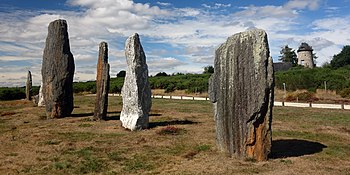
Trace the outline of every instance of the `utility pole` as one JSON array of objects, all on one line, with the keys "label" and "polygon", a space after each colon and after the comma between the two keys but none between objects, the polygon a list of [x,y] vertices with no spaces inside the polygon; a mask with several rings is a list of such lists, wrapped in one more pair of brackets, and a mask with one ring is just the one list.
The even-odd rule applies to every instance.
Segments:
[{"label": "utility pole", "polygon": [[327,92],[327,83],[328,82],[324,81],[325,92]]}]

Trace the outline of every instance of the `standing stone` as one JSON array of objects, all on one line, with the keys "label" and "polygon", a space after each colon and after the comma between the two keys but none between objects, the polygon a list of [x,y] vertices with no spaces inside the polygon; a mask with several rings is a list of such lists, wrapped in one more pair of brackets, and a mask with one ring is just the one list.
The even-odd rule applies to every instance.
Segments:
[{"label": "standing stone", "polygon": [[211,101],[214,103],[214,113],[216,124],[217,142],[221,150],[229,153],[229,155],[244,159],[254,159],[259,161],[266,160],[271,149],[272,133],[271,134],[272,111],[273,104],[274,76],[272,59],[269,55],[269,51],[267,35],[263,30],[255,29],[250,31],[239,33],[232,36],[227,39],[226,43],[222,44],[216,51],[215,58],[215,72],[209,80],[209,93]]},{"label": "standing stone", "polygon": [[48,30],[48,34],[46,40],[46,45],[44,50],[42,66],[43,90],[43,94],[45,103],[47,118],[58,118],[65,117],[70,115],[73,109],[73,77],[75,68],[73,55],[70,51],[69,39],[67,29],[67,21],[59,19],[54,21],[49,24]]},{"label": "standing stone", "polygon": [[28,71],[26,85],[26,100],[29,100],[29,102],[32,98],[32,76],[30,71]]},{"label": "standing stone", "polygon": [[149,121],[149,117],[148,115],[151,108],[151,91],[150,86],[148,80],[148,68],[146,62],[146,57],[139,39],[139,34],[134,34],[127,39],[125,46],[125,52],[127,64],[128,65],[124,82],[123,89],[122,87],[123,106],[120,119],[122,123],[122,126],[131,130],[138,130],[148,128]]},{"label": "standing stone", "polygon": [[93,120],[100,120],[106,117],[107,114],[108,100],[109,85],[110,79],[109,73],[108,54],[108,46],[106,42],[101,42],[99,46],[99,53],[97,66],[96,87],[96,98],[94,114]]},{"label": "standing stone", "polygon": [[43,94],[43,89],[42,91],[43,87],[43,82],[41,82],[41,85],[39,90],[38,99],[38,106],[40,107],[45,106],[45,104]]}]

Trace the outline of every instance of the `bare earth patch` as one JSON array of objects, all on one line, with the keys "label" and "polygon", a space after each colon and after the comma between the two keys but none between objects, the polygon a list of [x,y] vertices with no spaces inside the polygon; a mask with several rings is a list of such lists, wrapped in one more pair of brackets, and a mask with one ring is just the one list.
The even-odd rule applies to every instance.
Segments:
[{"label": "bare earth patch", "polygon": [[110,97],[109,101],[108,120],[96,122],[88,120],[92,115],[95,97],[75,96],[75,108],[71,117],[46,120],[44,108],[35,107],[31,102],[21,101],[0,101],[0,174],[344,174],[348,174],[350,170],[350,139],[349,135],[350,125],[350,111],[320,109],[275,107],[273,119],[273,149],[269,161],[263,162],[255,162],[251,160],[238,160],[227,156],[216,148],[214,122],[211,103],[207,101],[187,101],[160,99],[153,99],[150,121],[150,129],[136,132],[131,132],[122,128],[119,119],[121,107],[121,97]]}]

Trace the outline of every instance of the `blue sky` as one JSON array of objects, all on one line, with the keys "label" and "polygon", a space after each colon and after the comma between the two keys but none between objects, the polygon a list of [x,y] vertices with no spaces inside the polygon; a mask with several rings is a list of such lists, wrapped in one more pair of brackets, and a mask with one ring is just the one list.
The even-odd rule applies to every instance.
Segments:
[{"label": "blue sky", "polygon": [[200,0],[193,1],[187,0],[156,1],[138,0],[132,1],[125,0],[0,0],[0,86],[24,86],[28,69],[32,72],[34,85],[39,85],[41,80],[41,64],[43,51],[47,34],[47,27],[50,22],[56,19],[66,19],[68,23],[71,49],[75,59],[76,69],[74,80],[79,81],[95,80],[98,46],[101,41],[106,41],[109,45],[109,61],[111,65],[111,77],[115,77],[118,72],[127,68],[124,53],[124,44],[127,37],[134,33],[139,33],[146,55],[150,74],[161,72],[174,73],[178,72],[189,73],[201,73],[204,66],[213,65],[215,49],[231,35],[253,28],[265,29],[268,34],[271,55],[276,63],[281,47],[287,44],[296,50],[301,42],[307,42],[312,46],[318,57],[317,64],[321,65],[331,59],[333,55],[339,53],[342,47],[350,44],[350,0],[275,0],[271,1],[251,0],[240,1],[236,0],[224,0],[220,1]]}]

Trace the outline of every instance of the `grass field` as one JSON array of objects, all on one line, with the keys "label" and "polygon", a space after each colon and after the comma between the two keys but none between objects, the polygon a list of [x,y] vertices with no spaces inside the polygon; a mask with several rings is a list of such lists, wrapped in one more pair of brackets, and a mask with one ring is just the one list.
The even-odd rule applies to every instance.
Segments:
[{"label": "grass field", "polygon": [[150,119],[150,129],[136,132],[131,132],[122,128],[119,119],[121,107],[121,97],[109,97],[108,121],[90,122],[94,105],[94,97],[75,96],[75,108],[71,118],[45,120],[44,108],[34,107],[33,103],[21,100],[13,101],[0,101],[0,174],[143,174],[303,174],[350,174],[350,111],[303,108],[289,108],[275,107],[273,115],[273,147],[269,162],[255,162],[251,160],[239,160],[229,157],[217,150],[215,142],[215,130],[210,101],[186,101],[159,99],[154,99]]}]

